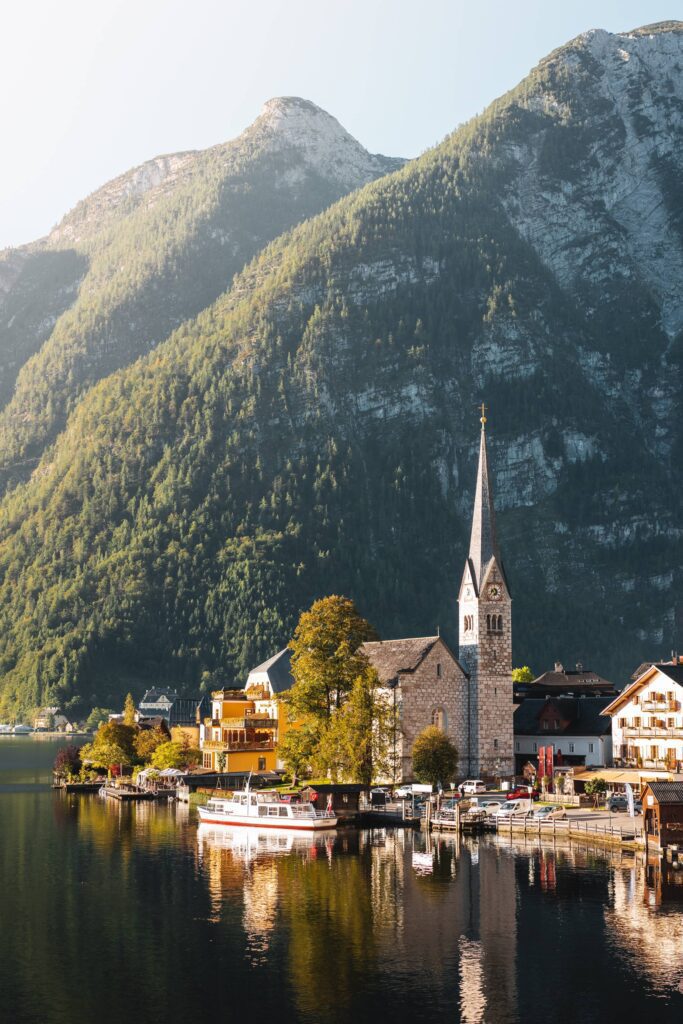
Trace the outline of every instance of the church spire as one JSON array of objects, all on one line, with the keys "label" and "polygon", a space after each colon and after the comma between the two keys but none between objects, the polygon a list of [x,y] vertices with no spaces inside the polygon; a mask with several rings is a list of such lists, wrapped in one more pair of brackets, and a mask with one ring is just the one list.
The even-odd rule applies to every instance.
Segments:
[{"label": "church spire", "polygon": [[491,558],[495,557],[502,569],[496,536],[495,519],[492,490],[489,476],[487,456],[485,425],[487,421],[485,405],[482,403],[480,450],[469,553],[469,557],[476,587],[480,589],[484,572]]}]

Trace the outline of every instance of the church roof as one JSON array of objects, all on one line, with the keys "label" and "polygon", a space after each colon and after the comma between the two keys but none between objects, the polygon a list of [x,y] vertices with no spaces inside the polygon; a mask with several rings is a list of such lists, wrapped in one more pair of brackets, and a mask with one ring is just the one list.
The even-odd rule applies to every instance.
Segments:
[{"label": "church roof", "polygon": [[439,636],[368,642],[361,645],[361,649],[366,655],[377,672],[381,683],[387,685],[398,678],[399,673],[414,671],[439,640]]},{"label": "church roof", "polygon": [[480,590],[483,578],[491,559],[495,558],[502,572],[502,564],[497,541],[492,487],[489,476],[484,418],[482,418],[479,459],[469,552],[469,559],[476,587]]}]

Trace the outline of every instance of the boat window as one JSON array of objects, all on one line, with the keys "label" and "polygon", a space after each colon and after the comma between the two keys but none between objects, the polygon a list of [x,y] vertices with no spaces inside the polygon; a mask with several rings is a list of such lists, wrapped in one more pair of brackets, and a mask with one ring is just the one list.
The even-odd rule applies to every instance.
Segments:
[{"label": "boat window", "polygon": [[287,817],[288,815],[286,806],[281,806],[278,808],[279,816],[283,817]]},{"label": "boat window", "polygon": [[267,816],[268,814],[268,808],[264,805],[258,807],[258,812],[259,816]]}]

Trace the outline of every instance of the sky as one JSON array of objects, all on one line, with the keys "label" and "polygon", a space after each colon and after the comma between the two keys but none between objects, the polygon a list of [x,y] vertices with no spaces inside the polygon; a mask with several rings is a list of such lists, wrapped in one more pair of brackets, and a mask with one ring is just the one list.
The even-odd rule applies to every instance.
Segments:
[{"label": "sky", "polygon": [[572,0],[564,3],[541,0],[151,0],[10,0],[0,12],[0,123],[3,127],[0,166],[0,248],[31,241],[47,233],[76,202],[115,176],[158,154],[205,147],[235,137],[257,116],[264,102],[273,96],[296,95],[310,99],[335,116],[369,151],[408,157],[418,155],[514,85],[547,53],[590,27],[618,31],[683,16],[680,0]]}]

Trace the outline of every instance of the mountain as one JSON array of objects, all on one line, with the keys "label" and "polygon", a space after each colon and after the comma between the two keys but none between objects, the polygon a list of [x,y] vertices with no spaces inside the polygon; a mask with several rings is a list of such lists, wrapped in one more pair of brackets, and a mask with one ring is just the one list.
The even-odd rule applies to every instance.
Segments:
[{"label": "mountain", "polygon": [[499,513],[499,540],[513,597],[514,658],[540,671],[554,660],[580,660],[621,683],[641,660],[666,653],[679,629],[682,555],[678,474],[683,453],[681,405],[681,154],[683,25],[667,23],[617,35],[592,30],[548,56],[520,85],[423,157],[355,192],[267,246],[214,303],[144,358],[98,383],[71,410],[65,429],[31,476],[0,505],[0,710],[42,702],[108,703],[151,680],[190,688],[230,682],[287,640],[300,609],[324,593],[351,595],[384,637],[433,633],[436,625],[456,644],[456,593],[466,552],[478,450],[478,402],[489,405],[489,455]]},{"label": "mountain", "polygon": [[270,240],[355,189],[401,165],[403,161],[369,154],[335,119],[307,100],[289,97],[269,100],[258,119],[237,139],[201,152],[186,152],[155,158],[115,179],[77,205],[44,240],[0,255],[0,479],[21,480],[61,429],[73,404],[93,383],[148,352],[182,322],[195,316],[227,288],[235,274]]}]

